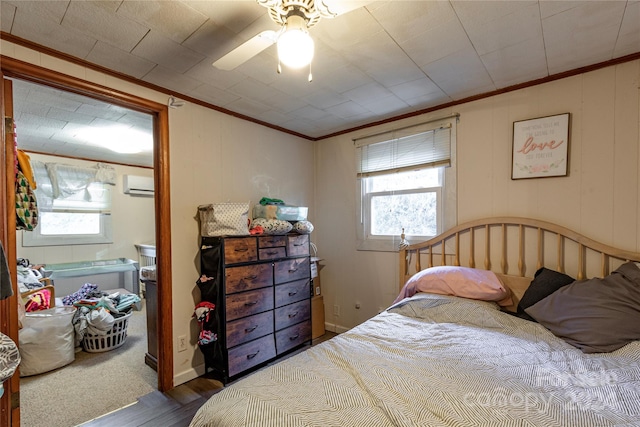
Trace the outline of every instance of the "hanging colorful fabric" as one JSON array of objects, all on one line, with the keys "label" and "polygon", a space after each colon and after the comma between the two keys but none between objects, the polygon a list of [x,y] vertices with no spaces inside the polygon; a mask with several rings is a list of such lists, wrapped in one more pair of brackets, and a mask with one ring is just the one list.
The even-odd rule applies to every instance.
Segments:
[{"label": "hanging colorful fabric", "polygon": [[203,301],[196,305],[193,316],[197,321],[200,328],[200,332],[198,338],[198,343],[202,346],[217,341],[217,335],[212,331],[208,329],[211,327],[210,319],[212,313],[216,305],[210,302]]},{"label": "hanging colorful fabric", "polygon": [[36,197],[27,179],[21,171],[18,171],[16,178],[16,194],[15,198],[16,218],[16,230],[22,230],[33,231],[38,223],[38,211]]}]

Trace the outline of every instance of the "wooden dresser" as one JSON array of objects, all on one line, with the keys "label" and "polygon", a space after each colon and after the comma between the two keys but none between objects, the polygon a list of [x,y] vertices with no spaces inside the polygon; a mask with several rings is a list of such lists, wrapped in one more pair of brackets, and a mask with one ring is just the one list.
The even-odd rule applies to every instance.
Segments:
[{"label": "wooden dresser", "polygon": [[203,301],[213,302],[216,306],[207,327],[217,334],[217,340],[209,344],[201,345],[207,370],[212,369],[225,383],[245,372],[277,357],[311,340],[311,293],[309,235],[290,234],[278,236],[252,236],[202,237],[200,256],[202,275],[198,283]]}]

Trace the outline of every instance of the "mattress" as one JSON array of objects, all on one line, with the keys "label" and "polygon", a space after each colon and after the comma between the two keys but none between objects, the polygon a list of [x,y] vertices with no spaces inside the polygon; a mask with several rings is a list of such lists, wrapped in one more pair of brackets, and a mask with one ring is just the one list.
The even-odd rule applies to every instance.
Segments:
[{"label": "mattress", "polygon": [[417,294],[345,333],[238,381],[210,398],[194,416],[190,426],[459,426],[482,425],[505,426],[617,426],[640,425],[640,342],[633,342],[611,353],[587,355],[553,335],[542,326],[499,311],[495,303],[429,294]]}]

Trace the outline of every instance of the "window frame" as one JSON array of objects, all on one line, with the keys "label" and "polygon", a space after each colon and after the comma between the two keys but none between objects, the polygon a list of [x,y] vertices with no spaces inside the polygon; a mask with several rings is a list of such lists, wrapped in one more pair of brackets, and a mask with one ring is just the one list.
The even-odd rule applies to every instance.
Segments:
[{"label": "window frame", "polygon": [[[49,173],[47,171],[48,165],[58,165],[54,163],[48,163],[40,161],[32,161],[33,172],[41,184],[34,190],[37,200],[41,201],[38,207],[40,212],[37,226],[31,231],[22,232],[22,247],[60,246],[75,245],[108,244],[113,243],[113,226],[111,214],[112,197],[113,193],[110,183],[96,180],[87,183],[85,189],[78,189],[74,194],[70,194],[66,197],[53,198],[53,191]],[[47,213],[84,214],[99,214],[99,232],[95,234],[41,234],[42,225]],[[95,196],[95,192],[100,195],[93,206],[89,203],[77,199],[78,194],[88,192]],[[59,166],[70,168],[91,170],[93,168],[83,165],[71,165],[59,164]],[[93,185],[98,187],[90,190]]]},{"label": "window frame", "polygon": [[[34,231],[23,232],[22,243],[23,247],[56,246],[78,245],[99,244],[113,244],[113,230],[111,214],[107,213],[100,213],[96,212],[100,217],[100,232],[97,234],[76,234],[54,235],[42,235],[40,232],[41,227],[35,227]],[[79,212],[66,212],[72,214],[83,214]],[[42,221],[42,212],[39,220]]]},{"label": "window frame", "polygon": [[[450,126],[450,166],[434,165],[430,167],[441,169],[440,182],[437,211],[437,234],[456,225],[457,221],[457,189],[456,156],[456,145],[458,114],[428,122],[433,129]],[[367,177],[361,177],[356,175],[357,189],[356,201],[357,205],[356,250],[368,251],[398,252],[402,229],[395,236],[380,236],[371,234],[370,194],[376,194],[367,190]],[[408,194],[428,191],[432,191],[434,187],[425,187],[405,190],[387,191],[390,195],[403,193]],[[426,240],[436,236],[421,236],[405,235],[406,240],[411,244]],[[389,171],[388,175],[396,172]],[[390,130],[389,135],[394,131]],[[354,143],[358,140],[354,139]]]},{"label": "window frame", "polygon": [[[414,194],[429,193],[435,193],[437,206],[440,207],[442,203],[442,185],[435,187],[423,187],[400,190],[392,190],[372,192],[366,192],[364,198],[363,208],[365,220],[365,234],[367,239],[374,239],[387,240],[393,235],[376,235],[372,233],[372,229],[373,221],[372,217],[373,213],[371,209],[373,197]],[[437,226],[436,235],[442,233],[442,209],[437,209],[436,216],[436,220]],[[421,240],[427,239],[434,236],[409,234],[407,232],[406,237],[412,240],[416,239]],[[365,188],[368,185],[364,184]],[[438,172],[442,174],[443,171]]]}]

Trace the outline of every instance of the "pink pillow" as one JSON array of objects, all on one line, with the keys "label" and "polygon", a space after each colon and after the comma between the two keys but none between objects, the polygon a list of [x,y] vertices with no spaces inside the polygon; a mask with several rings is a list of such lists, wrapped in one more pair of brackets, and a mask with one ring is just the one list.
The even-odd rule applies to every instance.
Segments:
[{"label": "pink pillow", "polygon": [[504,307],[512,304],[511,295],[493,271],[465,267],[447,266],[438,266],[423,270],[413,275],[406,283],[394,303],[420,292],[424,292],[445,295],[449,295],[486,301],[494,301]]}]

